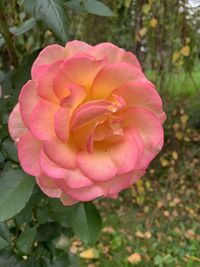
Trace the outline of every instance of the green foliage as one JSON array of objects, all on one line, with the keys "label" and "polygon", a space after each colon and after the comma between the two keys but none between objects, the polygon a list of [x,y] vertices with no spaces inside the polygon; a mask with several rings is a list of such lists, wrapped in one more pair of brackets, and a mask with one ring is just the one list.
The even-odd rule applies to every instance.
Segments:
[{"label": "green foliage", "polygon": [[101,228],[101,219],[97,210],[91,203],[80,203],[82,204],[78,204],[72,216],[72,228],[77,236],[79,236],[85,243],[90,244],[94,244],[96,241],[99,235]]},{"label": "green foliage", "polygon": [[107,6],[100,2],[95,0],[73,0],[66,2],[66,6],[80,12],[87,12],[96,15],[109,17],[114,15],[110,9]]},{"label": "green foliage", "polygon": [[0,178],[1,183],[0,192],[0,221],[3,221],[8,219],[14,216],[15,215],[24,208],[30,197],[32,193],[33,189],[35,183],[33,178],[29,176],[22,171],[18,169],[14,170],[15,169],[2,173],[2,174]]},{"label": "green foliage", "polygon": [[68,37],[68,23],[65,9],[62,0],[24,0],[24,5],[27,10],[32,13],[36,20],[42,21],[46,27],[53,31],[60,40],[64,43],[67,41]]}]

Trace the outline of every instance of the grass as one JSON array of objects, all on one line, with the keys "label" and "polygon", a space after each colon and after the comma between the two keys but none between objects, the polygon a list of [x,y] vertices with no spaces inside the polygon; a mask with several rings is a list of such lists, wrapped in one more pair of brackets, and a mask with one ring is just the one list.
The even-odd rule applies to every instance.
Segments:
[{"label": "grass", "polygon": [[103,229],[102,234],[97,244],[92,248],[84,245],[76,240],[72,240],[71,246],[74,252],[81,257],[81,267],[129,267],[133,266],[144,267],[200,267],[200,186],[199,182],[200,178],[200,132],[196,127],[193,110],[190,103],[194,104],[194,100],[187,101],[187,107],[183,106],[183,103],[174,103],[173,107],[168,112],[168,119],[165,125],[165,147],[158,157],[153,161],[146,174],[138,183],[128,190],[124,191],[117,200],[100,200],[96,202],[103,218]]},{"label": "grass", "polygon": [[149,79],[154,83],[156,84],[158,89],[159,89],[162,80],[163,82],[164,92],[168,92],[171,96],[192,96],[200,92],[200,73],[199,68],[200,70],[200,64],[194,68],[194,69],[191,74],[183,71],[169,73],[163,74],[163,77],[157,76],[155,71],[147,71],[146,74]]}]

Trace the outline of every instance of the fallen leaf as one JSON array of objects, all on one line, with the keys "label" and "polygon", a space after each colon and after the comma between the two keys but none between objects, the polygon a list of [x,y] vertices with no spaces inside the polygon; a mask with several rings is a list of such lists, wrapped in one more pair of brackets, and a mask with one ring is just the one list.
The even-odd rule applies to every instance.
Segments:
[{"label": "fallen leaf", "polygon": [[174,63],[179,59],[180,55],[181,55],[179,51],[175,51],[172,56],[172,62]]},{"label": "fallen leaf", "polygon": [[85,250],[80,253],[80,257],[86,259],[97,259],[99,258],[99,254],[98,250],[93,248],[88,248],[90,249]]},{"label": "fallen leaf", "polygon": [[182,123],[182,124],[186,124],[189,118],[189,117],[186,113],[184,116],[183,114],[180,118],[180,119]]},{"label": "fallen leaf", "polygon": [[190,55],[190,47],[187,45],[183,47],[182,48],[180,51],[181,54],[186,57]]},{"label": "fallen leaf", "polygon": [[147,28],[145,27],[144,27],[143,28],[139,30],[139,34],[142,38],[147,32]]},{"label": "fallen leaf", "polygon": [[137,265],[135,264],[138,264],[141,260],[141,255],[138,253],[134,253],[132,254],[128,257],[128,261],[129,263]]}]

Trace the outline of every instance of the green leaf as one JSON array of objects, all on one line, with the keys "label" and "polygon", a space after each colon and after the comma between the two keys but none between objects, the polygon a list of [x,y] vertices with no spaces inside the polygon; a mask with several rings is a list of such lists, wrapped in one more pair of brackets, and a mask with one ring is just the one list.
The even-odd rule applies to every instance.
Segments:
[{"label": "green leaf", "polygon": [[67,24],[68,26],[67,16],[64,4],[63,4],[62,0],[35,0],[29,1],[31,0],[25,0],[24,2],[24,6],[28,11],[32,13],[36,20],[42,21],[48,28],[54,32],[61,41],[66,42],[68,38]]},{"label": "green leaf", "polygon": [[12,267],[19,267],[21,266],[19,262],[16,258],[13,252],[10,250],[4,249],[6,250],[3,250],[0,254],[0,266],[3,267],[1,266]]},{"label": "green leaf", "polygon": [[33,228],[29,228],[23,231],[20,235],[16,242],[17,249],[21,252],[27,254],[28,254],[32,246],[32,244],[35,238],[36,234],[36,229],[34,226]]},{"label": "green leaf", "polygon": [[60,228],[58,224],[55,222],[47,222],[47,223],[40,225],[37,230],[37,239],[40,241],[49,241],[55,239],[58,235],[59,237],[60,232]]},{"label": "green leaf", "polygon": [[80,12],[86,12],[97,15],[102,16],[112,16],[114,15],[112,11],[104,4],[99,1],[93,0],[70,0],[72,1],[68,1],[66,4],[68,7]]},{"label": "green leaf", "polygon": [[0,221],[3,221],[8,219],[12,217],[18,213],[24,208],[30,197],[32,193],[34,186],[35,182],[33,178],[27,175],[21,170],[17,169],[13,169],[1,174],[0,181],[1,185],[0,190]]},{"label": "green leaf", "polygon": [[4,154],[5,156],[6,154],[6,157],[16,162],[18,162],[17,150],[15,145],[13,141],[12,142],[10,138],[5,138],[7,139],[4,139],[2,143],[2,147]]},{"label": "green leaf", "polygon": [[[16,37],[21,35],[29,31],[35,27],[36,23],[35,19],[31,18],[21,24],[20,26],[16,27],[17,26],[11,27],[9,28],[10,32],[15,36],[16,36]],[[0,48],[5,42],[4,38],[1,33],[0,36]]]},{"label": "green leaf", "polygon": [[0,250],[8,246],[11,240],[10,239],[10,234],[8,229],[6,225],[4,224],[6,223],[0,223]]},{"label": "green leaf", "polygon": [[89,203],[82,203],[77,205],[74,213],[72,217],[72,228],[75,234],[82,239],[85,243],[90,244],[94,244],[97,240],[101,230],[101,219],[99,214],[96,208],[93,204]]},{"label": "green leaf", "polygon": [[66,227],[70,227],[71,225],[71,219],[72,215],[74,212],[75,206],[65,206],[59,201],[61,200],[55,199],[49,199],[49,206],[51,213],[51,218],[61,225],[61,226]]}]

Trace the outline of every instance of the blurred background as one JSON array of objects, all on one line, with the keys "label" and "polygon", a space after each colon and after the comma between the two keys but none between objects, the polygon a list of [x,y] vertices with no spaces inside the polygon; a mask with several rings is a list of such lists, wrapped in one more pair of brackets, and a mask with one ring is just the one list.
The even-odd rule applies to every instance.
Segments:
[{"label": "blurred background", "polygon": [[[165,146],[159,156],[154,160],[145,176],[135,185],[121,194],[118,200],[99,200],[94,202],[102,215],[103,225],[103,231],[97,244],[93,246],[86,246],[77,238],[62,239],[69,247],[72,254],[80,258],[80,266],[86,267],[126,267],[135,265],[143,267],[163,266],[176,267],[200,267],[200,261],[200,89],[200,0],[111,0],[98,1],[88,0],[74,0],[70,1],[58,0],[31,1],[25,0],[0,0],[0,79],[1,87],[0,110],[0,133],[1,137],[0,170],[9,169],[17,157],[13,154],[14,148],[8,136],[7,123],[8,114],[16,102],[21,87],[30,77],[30,71],[31,65],[41,49],[49,44],[58,43],[63,45],[66,41],[77,39],[93,44],[101,42],[111,42],[125,49],[133,52],[138,58],[147,77],[155,84],[163,99],[164,107],[168,117],[165,126]],[[54,3],[59,15],[57,18],[51,8],[50,3]],[[14,251],[20,257],[24,256],[19,247]],[[43,265],[47,266],[66,266],[64,265]],[[2,261],[0,252],[0,266]]]}]

